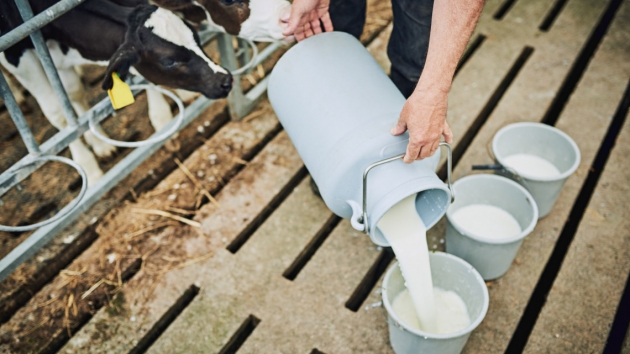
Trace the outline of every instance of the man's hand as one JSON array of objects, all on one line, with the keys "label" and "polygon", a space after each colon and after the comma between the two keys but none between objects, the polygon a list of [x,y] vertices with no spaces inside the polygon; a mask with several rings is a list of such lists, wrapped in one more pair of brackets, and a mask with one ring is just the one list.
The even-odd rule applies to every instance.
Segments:
[{"label": "man's hand", "polygon": [[403,108],[398,123],[392,130],[392,135],[399,135],[409,130],[410,139],[404,160],[408,163],[431,156],[438,148],[442,135],[448,144],[452,142],[452,132],[446,121],[447,97],[458,62],[471,35],[483,8],[484,0],[435,0],[433,10],[429,45],[426,62],[418,83],[413,93],[408,99]]},{"label": "man's hand", "polygon": [[322,33],[322,24],[325,32],[333,31],[333,27],[329,13],[329,6],[330,0],[294,0],[291,9],[290,17],[281,19],[285,22],[289,22],[283,33],[286,36],[294,35],[297,41],[300,41],[316,34]]},{"label": "man's hand", "polygon": [[444,136],[446,142],[451,144],[453,135],[451,129],[446,121],[447,101],[447,91],[429,89],[427,90],[418,87],[406,102],[402,110],[398,123],[390,132],[394,135],[399,135],[408,130],[410,138],[405,155],[403,159],[405,163],[410,163],[416,160],[426,158],[433,155],[438,148],[442,136]]}]

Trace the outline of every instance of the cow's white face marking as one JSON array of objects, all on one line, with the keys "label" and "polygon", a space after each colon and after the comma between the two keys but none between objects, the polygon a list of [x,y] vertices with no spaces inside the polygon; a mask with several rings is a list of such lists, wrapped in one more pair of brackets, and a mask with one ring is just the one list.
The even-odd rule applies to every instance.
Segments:
[{"label": "cow's white face marking", "polygon": [[184,47],[190,50],[203,59],[214,72],[229,74],[225,69],[211,61],[200,48],[194,38],[193,32],[185,24],[182,19],[177,16],[172,12],[158,7],[144,24],[146,28],[152,29],[152,32],[161,38],[176,45]]},{"label": "cow's white face marking", "polygon": [[290,11],[291,4],[285,0],[250,0],[249,5],[250,11],[250,15],[248,19],[242,23],[239,36],[257,41],[272,41],[281,40],[286,37],[282,34],[287,25],[281,21],[283,14]]}]

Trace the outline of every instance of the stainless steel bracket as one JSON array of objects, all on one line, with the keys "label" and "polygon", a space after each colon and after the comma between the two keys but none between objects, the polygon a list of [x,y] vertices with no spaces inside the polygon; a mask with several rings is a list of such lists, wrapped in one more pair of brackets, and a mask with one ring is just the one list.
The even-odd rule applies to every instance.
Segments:
[{"label": "stainless steel bracket", "polygon": [[[362,215],[359,222],[364,225],[363,232],[369,235],[370,229],[367,211],[367,187],[368,175],[371,170],[376,167],[396,160],[401,159],[406,155],[404,154],[400,154],[371,164],[366,168],[363,174]],[[451,204],[455,199],[455,194],[452,185],[451,177],[452,175],[452,150],[450,144],[442,142],[438,145],[441,147],[446,147],[448,152],[447,161],[447,180],[448,188],[451,194]]]}]

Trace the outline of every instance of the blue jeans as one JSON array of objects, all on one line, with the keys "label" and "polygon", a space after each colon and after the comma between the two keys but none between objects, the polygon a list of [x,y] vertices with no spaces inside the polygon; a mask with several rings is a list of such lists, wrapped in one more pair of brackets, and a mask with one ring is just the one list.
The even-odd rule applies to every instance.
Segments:
[{"label": "blue jeans", "polygon": [[[392,65],[390,77],[405,97],[409,97],[416,85],[424,66],[428,49],[433,5],[433,0],[392,0],[393,16],[393,30],[388,46],[387,52]],[[362,33],[366,18],[366,0],[331,0],[330,13],[335,30],[349,33],[358,38]]]}]

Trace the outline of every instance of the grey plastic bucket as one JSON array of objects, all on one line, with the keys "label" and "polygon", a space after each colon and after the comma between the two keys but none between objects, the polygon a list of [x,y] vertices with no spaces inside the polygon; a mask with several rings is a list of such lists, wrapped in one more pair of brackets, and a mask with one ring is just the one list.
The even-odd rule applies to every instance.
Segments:
[{"label": "grey plastic bucket", "polygon": [[546,216],[552,209],[567,179],[579,166],[581,157],[579,149],[574,141],[565,133],[558,129],[545,124],[528,122],[511,124],[499,130],[493,139],[492,144],[493,153],[497,162],[503,165],[506,157],[516,154],[524,153],[534,155],[545,159],[552,163],[562,173],[558,176],[550,178],[537,178],[526,173],[518,173],[524,180],[528,189],[536,201],[539,212],[539,218]]},{"label": "grey plastic bucket", "polygon": [[387,272],[383,281],[382,294],[383,305],[386,309],[391,346],[396,354],[435,353],[443,354],[460,353],[466,343],[471,332],[479,325],[486,315],[489,303],[489,297],[486,285],[479,273],[469,264],[455,256],[440,252],[430,252],[430,259],[431,270],[434,286],[454,292],[460,296],[466,305],[471,322],[469,326],[457,332],[446,334],[435,334],[419,330],[405,324],[393,310],[392,303],[395,297],[405,289],[404,281],[397,262],[391,266]]},{"label": "grey plastic bucket", "polygon": [[409,135],[391,136],[390,131],[397,121],[405,99],[362,44],[353,36],[339,32],[330,32],[311,37],[295,45],[276,64],[269,78],[268,97],[279,119],[317,185],[325,203],[338,216],[351,219],[352,226],[357,230],[366,231],[363,215],[363,175],[371,164],[391,158],[391,161],[373,168],[368,174],[366,186],[367,201],[366,214],[370,237],[377,245],[388,246],[387,241],[375,226],[387,210],[407,196],[418,193],[416,205],[419,214],[428,229],[445,214],[451,199],[450,191],[434,172],[440,159],[438,153],[427,159],[408,164],[395,157],[405,153]]},{"label": "grey plastic bucket", "polygon": [[[513,261],[524,239],[535,227],[538,217],[538,210],[534,199],[528,191],[519,184],[507,178],[488,174],[478,174],[465,177],[456,181],[453,186],[458,198],[449,208],[447,212],[446,251],[467,261],[478,271],[485,280],[497,279],[506,273]],[[473,204],[482,204],[496,206],[510,213],[518,222],[522,230],[519,235],[506,239],[494,239],[472,234],[465,230],[452,219],[452,215],[461,208]]]}]

